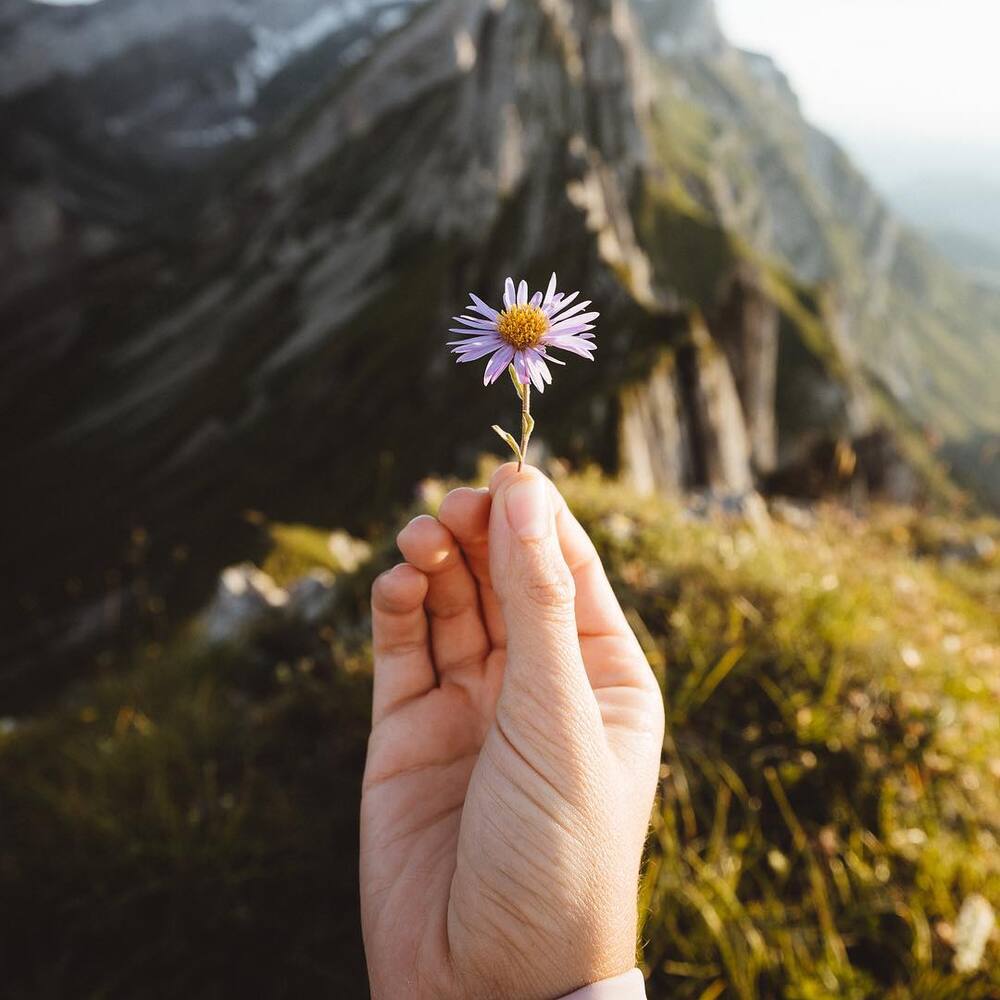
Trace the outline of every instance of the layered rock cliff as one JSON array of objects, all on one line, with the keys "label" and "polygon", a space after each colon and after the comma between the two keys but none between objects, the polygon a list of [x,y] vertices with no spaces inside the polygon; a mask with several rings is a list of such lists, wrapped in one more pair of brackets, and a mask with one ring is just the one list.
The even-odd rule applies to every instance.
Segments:
[{"label": "layered rock cliff", "polygon": [[[552,268],[602,306],[599,363],[568,367],[538,404],[539,434],[556,454],[620,470],[645,490],[741,492],[829,447],[896,431],[909,417],[890,381],[893,354],[878,347],[878,318],[903,308],[919,320],[928,264],[832,143],[802,122],[787,84],[770,63],[728,47],[707,3],[654,4],[621,0],[434,0],[403,12],[407,17],[305,106],[262,122],[258,136],[183,174],[128,172],[130,213],[98,211],[119,188],[87,201],[61,147],[9,183],[14,194],[0,226],[8,277],[0,297],[5,337],[0,383],[5,522],[20,527],[10,546],[8,680],[21,675],[53,638],[92,639],[129,622],[150,594],[183,602],[204,590],[217,566],[245,554],[244,511],[364,528],[428,474],[468,468],[515,406],[505,388],[485,392],[471,372],[453,369],[443,346],[449,318],[470,288],[491,299],[509,272],[542,283]],[[904,357],[938,359],[931,373],[899,363],[900,386],[918,370],[943,394],[966,350],[924,335],[915,326],[883,328]],[[103,170],[100,147],[89,145],[86,177],[111,186],[122,164]],[[951,274],[939,280],[956,302],[965,294]],[[187,191],[169,190],[170,177],[183,176]]]}]

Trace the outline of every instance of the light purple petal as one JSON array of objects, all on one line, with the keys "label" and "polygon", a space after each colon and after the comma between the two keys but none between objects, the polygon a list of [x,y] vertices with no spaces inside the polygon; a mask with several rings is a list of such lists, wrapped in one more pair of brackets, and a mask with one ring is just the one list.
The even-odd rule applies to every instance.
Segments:
[{"label": "light purple petal", "polygon": [[554,335],[571,334],[578,334],[591,331],[595,329],[594,324],[579,323],[575,321],[571,321],[568,325],[559,327],[558,329],[551,328],[547,333],[543,335],[542,341],[546,342],[547,338]]},{"label": "light purple petal", "polygon": [[527,357],[526,364],[531,382],[540,394],[544,393],[545,382],[542,377],[538,366],[543,363],[531,357]]},{"label": "light purple petal", "polygon": [[566,334],[564,333],[559,335],[549,338],[544,342],[544,346],[548,348],[561,348],[568,343],[574,343],[584,347],[590,350],[596,350],[597,345],[592,340],[580,335]]},{"label": "light purple petal", "polygon": [[589,361],[594,361],[595,359],[593,352],[588,352],[581,349],[566,347],[565,349],[570,353]]},{"label": "light purple petal", "polygon": [[556,294],[557,278],[555,272],[552,273],[543,301],[543,305],[548,306],[552,305]]},{"label": "light purple petal", "polygon": [[560,304],[565,297],[563,293],[556,293],[551,303],[547,305],[543,304],[542,310],[547,316],[551,316],[553,314],[560,308]]},{"label": "light purple petal", "polygon": [[550,326],[553,332],[561,332],[570,326],[586,325],[591,323],[601,315],[596,312],[587,312],[575,317],[568,318],[554,323]]},{"label": "light purple petal", "polygon": [[527,353],[529,354],[528,362],[532,377],[533,382],[540,393],[544,391],[544,384],[552,384],[552,376],[549,370],[542,354],[535,349],[529,349]]},{"label": "light purple petal", "polygon": [[514,357],[514,349],[508,345],[505,346],[496,351],[486,367],[484,375],[484,385],[491,384],[496,381],[509,365]]},{"label": "light purple petal", "polygon": [[503,315],[473,293],[469,293],[471,305],[453,319],[459,325],[448,330],[462,339],[449,341],[448,346],[460,365],[489,357],[484,372],[484,385],[494,384],[511,364],[519,383],[532,386],[541,394],[553,379],[549,364],[565,365],[565,361],[549,352],[564,351],[593,361],[596,348],[593,322],[600,313],[587,311],[591,301],[577,302],[579,291],[568,295],[557,290],[557,276],[553,272],[544,293],[540,291],[530,295],[527,281],[521,280],[516,284],[510,276],[505,280],[503,295],[504,308],[508,311],[519,305],[541,309],[548,322],[548,328],[536,346],[519,351],[504,341],[499,332],[500,321]]},{"label": "light purple petal", "polygon": [[465,347],[473,347],[488,343],[493,343],[500,347],[503,342],[499,336],[493,336],[485,335],[483,336],[470,337],[466,339],[447,342],[449,346],[455,345]]},{"label": "light purple petal", "polygon": [[461,341],[454,341],[448,342],[448,346],[453,346],[457,348],[456,352],[467,350],[474,350],[483,346],[492,345],[495,349],[503,346],[503,341],[498,337],[492,338],[474,338]]},{"label": "light purple petal", "polygon": [[497,323],[491,320],[479,319],[463,316],[454,316],[452,320],[477,329],[493,330],[497,330]]},{"label": "light purple petal", "polygon": [[452,353],[459,355],[456,360],[460,364],[478,360],[486,355],[502,350],[496,343],[481,345],[477,348],[466,351],[462,351],[455,349]]},{"label": "light purple petal", "polygon": [[591,305],[590,301],[583,301],[571,307],[560,311],[558,315],[551,317],[553,323],[561,322],[574,316],[585,310]]},{"label": "light purple petal", "polygon": [[474,304],[474,309],[489,320],[496,321],[499,317],[499,312],[487,304],[481,298],[470,292],[470,298]]},{"label": "light purple petal", "polygon": [[495,353],[498,349],[495,345],[483,345],[477,349],[465,352],[451,351],[455,357],[456,363],[464,363],[477,360],[489,354]]},{"label": "light purple petal", "polygon": [[597,348],[589,342],[583,342],[570,338],[564,342],[548,345],[551,348],[568,351],[569,352],[593,361],[593,351]]},{"label": "light purple petal", "polygon": [[549,310],[548,315],[552,318],[570,305],[580,295],[579,291],[575,291],[569,295],[560,295],[555,298]]},{"label": "light purple petal", "polygon": [[455,356],[456,363],[461,364],[478,360],[499,350],[495,345],[485,345],[475,350],[462,353],[455,351],[452,352]]},{"label": "light purple petal", "polygon": [[568,308],[571,304],[571,301],[566,301],[560,304],[562,307],[559,311],[556,318],[566,318],[567,315],[572,314],[586,308],[590,305],[590,300],[581,300],[574,305],[572,310]]}]

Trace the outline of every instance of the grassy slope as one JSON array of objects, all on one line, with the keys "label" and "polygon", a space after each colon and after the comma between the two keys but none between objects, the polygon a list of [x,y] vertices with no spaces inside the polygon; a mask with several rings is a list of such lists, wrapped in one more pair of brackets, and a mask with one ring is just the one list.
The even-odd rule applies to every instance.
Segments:
[{"label": "grassy slope", "polygon": [[[979,891],[1000,907],[996,780],[1000,754],[995,707],[1000,688],[1000,565],[950,563],[941,556],[956,535],[998,531],[992,524],[964,528],[887,509],[865,523],[831,507],[810,528],[693,521],[674,508],[638,498],[592,475],[566,480],[562,487],[593,535],[664,687],[669,723],[660,796],[643,884],[644,954],[652,998],[759,997],[986,998],[1000,990],[995,939],[979,974],[961,979],[951,971],[951,936],[962,899]],[[189,637],[150,652],[128,673],[82,687],[62,707],[0,735],[0,944],[7,996],[366,996],[356,902],[356,810],[367,725],[370,666],[365,607],[368,581],[390,556],[388,541],[365,570],[342,580],[338,610],[316,630],[275,629],[236,650],[210,652]],[[282,534],[273,567],[303,566],[318,549],[304,528]]]}]

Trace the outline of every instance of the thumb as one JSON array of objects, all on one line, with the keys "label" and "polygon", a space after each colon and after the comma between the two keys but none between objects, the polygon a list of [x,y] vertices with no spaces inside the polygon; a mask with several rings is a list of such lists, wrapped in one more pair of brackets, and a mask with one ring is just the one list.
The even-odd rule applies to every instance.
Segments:
[{"label": "thumb", "polygon": [[531,722],[538,716],[546,728],[565,724],[578,731],[581,725],[599,724],[599,711],[583,664],[574,606],[576,584],[561,550],[556,527],[556,511],[548,482],[536,469],[526,468],[520,473],[497,476],[489,526],[490,575],[501,606],[507,633],[507,660],[500,705],[515,717],[531,712]]}]

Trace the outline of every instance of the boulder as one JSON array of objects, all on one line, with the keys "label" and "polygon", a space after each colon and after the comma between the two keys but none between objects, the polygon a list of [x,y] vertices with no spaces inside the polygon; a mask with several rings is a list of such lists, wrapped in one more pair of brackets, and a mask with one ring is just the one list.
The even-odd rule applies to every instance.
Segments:
[{"label": "boulder", "polygon": [[335,577],[329,570],[315,569],[291,585],[288,592],[289,599],[285,609],[288,619],[310,625],[319,624],[328,618],[333,609],[336,598]]},{"label": "boulder", "polygon": [[226,568],[221,574],[215,594],[200,620],[205,637],[211,642],[229,642],[244,638],[257,630],[266,622],[280,620],[283,611],[289,603],[289,593],[281,587],[267,574],[249,562]]}]

